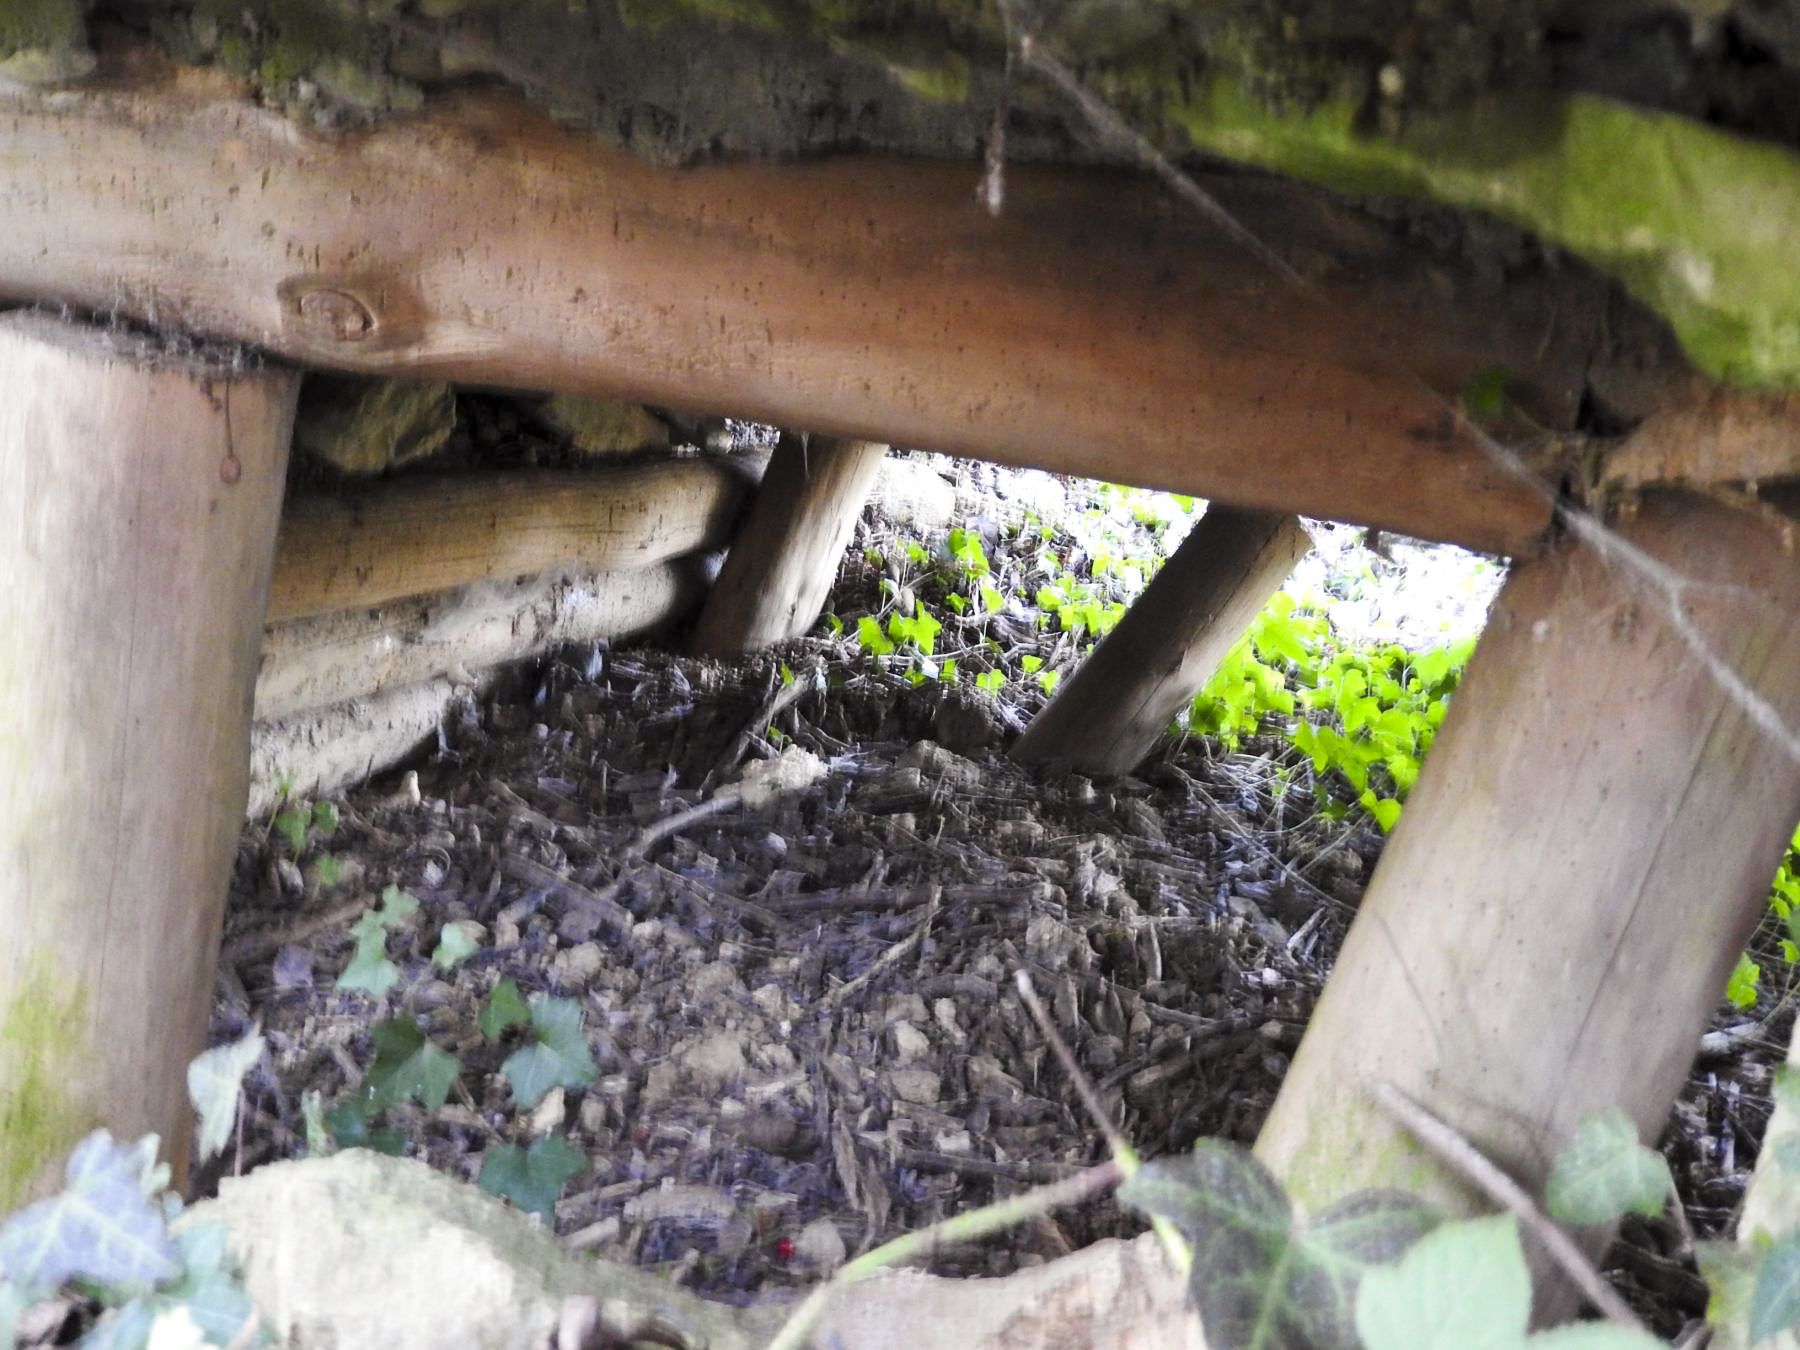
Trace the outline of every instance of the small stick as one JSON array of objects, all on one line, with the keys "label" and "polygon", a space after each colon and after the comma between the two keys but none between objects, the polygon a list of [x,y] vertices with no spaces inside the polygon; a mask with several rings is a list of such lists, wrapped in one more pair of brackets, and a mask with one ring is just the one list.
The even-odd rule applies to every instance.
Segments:
[{"label": "small stick", "polygon": [[1376,1103],[1440,1160],[1510,1213],[1541,1245],[1596,1308],[1612,1322],[1647,1335],[1648,1329],[1561,1227],[1554,1223],[1519,1185],[1460,1134],[1389,1081],[1371,1078],[1363,1086]]}]

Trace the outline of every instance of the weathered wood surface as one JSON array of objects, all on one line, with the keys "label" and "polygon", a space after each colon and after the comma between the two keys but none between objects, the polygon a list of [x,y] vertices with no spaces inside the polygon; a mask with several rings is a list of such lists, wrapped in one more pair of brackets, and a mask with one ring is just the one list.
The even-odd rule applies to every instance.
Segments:
[{"label": "weathered wood surface", "polygon": [[1219,175],[1203,183],[1312,282],[1309,295],[1282,284],[1212,227],[1179,210],[1149,179],[1012,166],[998,219],[976,203],[970,166],[872,158],[666,170],[555,128],[523,104],[491,93],[434,100],[422,116],[327,140],[257,107],[222,77],[111,54],[91,88],[3,95],[0,146],[0,295],[90,306],[246,340],[316,365],[634,398],[1141,484],[1197,493],[1247,507],[1325,515],[1506,552],[1531,552],[1547,522],[1547,503],[1492,465],[1452,411],[1456,393],[1480,370],[1507,369],[1509,399],[1540,426],[1565,429],[1630,322],[1602,282],[1569,266],[1523,263],[1503,274],[1464,267],[1319,194],[1279,181]]},{"label": "weathered wood surface", "polygon": [[688,646],[691,651],[726,659],[805,633],[820,615],[870,489],[878,476],[888,447],[878,443],[786,434],[780,441],[715,583],[704,603]]},{"label": "weathered wood surface", "polygon": [[260,722],[371,695],[393,686],[414,683],[459,667],[472,670],[540,655],[556,646],[635,636],[687,614],[705,592],[709,567],[703,558],[687,558],[630,571],[592,573],[559,571],[514,581],[490,582],[392,603],[289,621],[267,627],[256,685],[255,717]]},{"label": "weathered wood surface", "polygon": [[13,1207],[29,1188],[55,1180],[70,1146],[97,1124],[128,1140],[154,1130],[182,1172],[192,1117],[184,1089],[186,1063],[203,1048],[224,904],[245,794],[252,691],[297,386],[295,374],[165,349],[123,333],[86,329],[33,314],[0,317],[0,727],[0,1211]]},{"label": "weathered wood surface", "polygon": [[356,486],[343,495],[320,493],[294,497],[284,514],[268,612],[275,621],[372,605],[487,580],[507,580],[566,564],[602,571],[637,570],[697,551],[724,547],[744,493],[744,477],[726,461],[686,459],[593,472],[536,470],[401,478]]},{"label": "weathered wood surface", "polygon": [[[1506,584],[1425,768],[1386,850],[1257,1148],[1308,1208],[1366,1186],[1404,1185],[1456,1211],[1472,1199],[1368,1102],[1359,1085],[1370,1076],[1388,1079],[1428,1105],[1528,1187],[1538,1186],[1584,1114],[1623,1107],[1648,1142],[1660,1131],[1731,969],[1759,917],[1800,803],[1800,761],[1754,724],[1673,633],[1658,601],[1585,548],[1565,541],[1550,556],[1520,566]],[[1664,493],[1618,524],[1626,538],[1693,581],[1682,600],[1692,623],[1791,726],[1800,721],[1800,564],[1777,521],[1692,494]]]},{"label": "weathered wood surface", "polygon": [[1308,550],[1311,542],[1296,517],[1212,505],[1119,622],[1037,715],[1008,753],[1020,763],[1066,762],[1084,774],[1105,775],[1127,774],[1146,756],[1182,707],[1196,694]]},{"label": "weathered wood surface", "polygon": [[256,723],[252,729],[249,791],[233,800],[243,806],[236,819],[264,817],[275,808],[284,787],[295,796],[310,797],[333,791],[394,765],[435,738],[459,699],[478,698],[492,678],[492,669],[468,672],[469,682],[442,674],[407,685],[391,686],[377,694]]}]

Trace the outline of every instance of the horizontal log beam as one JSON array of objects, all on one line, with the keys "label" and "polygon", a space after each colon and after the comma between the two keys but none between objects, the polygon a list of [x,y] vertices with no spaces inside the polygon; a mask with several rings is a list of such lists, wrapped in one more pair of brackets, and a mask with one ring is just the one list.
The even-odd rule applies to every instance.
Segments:
[{"label": "horizontal log beam", "polygon": [[725,547],[745,490],[745,475],[725,461],[686,459],[615,470],[561,473],[543,470],[398,478],[359,486],[348,496],[319,493],[294,496],[284,510],[267,615],[271,622],[368,606],[484,581],[505,580],[567,564],[599,571],[635,571],[691,553]]},{"label": "horizontal log beam", "polygon": [[1003,214],[993,218],[975,203],[971,165],[866,158],[663,169],[554,126],[524,104],[497,94],[445,96],[416,118],[327,139],[256,106],[231,81],[140,53],[111,54],[88,89],[0,95],[0,296],[106,309],[260,344],[306,364],[519,387],[613,394],[1206,495],[1235,505],[1328,516],[1505,552],[1530,552],[1547,521],[1546,503],[1490,464],[1450,406],[1478,371],[1505,369],[1510,400],[1541,427],[1567,427],[1620,319],[1605,283],[1569,265],[1523,261],[1502,273],[1439,255],[1327,197],[1281,181],[1215,175],[1204,186],[1311,282],[1300,293],[1145,179],[1108,172],[1009,167]]}]

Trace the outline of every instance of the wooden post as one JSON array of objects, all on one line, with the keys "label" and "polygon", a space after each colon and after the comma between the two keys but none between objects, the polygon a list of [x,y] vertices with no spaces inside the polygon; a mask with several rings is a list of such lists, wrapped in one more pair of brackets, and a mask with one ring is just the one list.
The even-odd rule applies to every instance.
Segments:
[{"label": "wooden post", "polygon": [[1028,727],[1009,753],[1014,760],[1028,764],[1062,760],[1087,775],[1126,774],[1142,760],[1181,708],[1198,691],[1309,548],[1309,538],[1295,517],[1212,505],[1126,614]]},{"label": "wooden post", "polygon": [[[1465,1213],[1481,1204],[1370,1103],[1362,1083],[1386,1078],[1430,1107],[1526,1186],[1539,1186],[1583,1115],[1608,1106],[1626,1109],[1646,1141],[1659,1134],[1732,967],[1760,914],[1800,803],[1800,760],[1756,725],[1675,634],[1662,600],[1587,547],[1565,537],[1549,557],[1519,565],[1503,590],[1443,729],[1377,872],[1257,1147],[1307,1209],[1367,1186],[1400,1185]],[[1693,582],[1680,596],[1688,621],[1791,728],[1800,720],[1800,561],[1786,549],[1780,522],[1694,494],[1656,495],[1617,527],[1626,539]]]},{"label": "wooden post", "polygon": [[746,519],[707,598],[689,644],[692,651],[726,659],[805,632],[818,617],[863,504],[879,470],[887,446],[870,442],[784,434],[777,446]]},{"label": "wooden post", "polygon": [[233,354],[164,350],[151,340],[18,312],[0,318],[0,761],[0,1212],[57,1178],[70,1146],[97,1124],[129,1139],[154,1130],[183,1176],[190,1119],[184,1066],[203,1047],[226,889],[246,792],[251,701],[297,385],[294,373],[248,365]]}]

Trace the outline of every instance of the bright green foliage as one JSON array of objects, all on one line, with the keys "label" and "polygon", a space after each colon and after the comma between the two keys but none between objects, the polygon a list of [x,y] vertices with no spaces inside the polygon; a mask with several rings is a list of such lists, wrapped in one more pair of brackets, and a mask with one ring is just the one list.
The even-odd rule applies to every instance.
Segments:
[{"label": "bright green foliage", "polygon": [[370,1115],[412,1098],[433,1111],[442,1106],[461,1068],[456,1057],[432,1044],[413,1017],[405,1017],[386,1020],[372,1027],[370,1035],[377,1054],[360,1087],[362,1101]]},{"label": "bright green foliage", "polygon": [[260,1033],[252,1031],[237,1042],[216,1047],[201,1054],[187,1068],[187,1084],[189,1097],[199,1117],[196,1145],[200,1161],[204,1161],[223,1151],[236,1117],[237,1102],[243,1078],[261,1058],[267,1042]]},{"label": "bright green foliage", "polygon": [[530,1019],[534,1040],[508,1056],[501,1070],[511,1086],[515,1100],[521,1108],[530,1108],[555,1087],[581,1087],[593,1082],[598,1072],[582,1032],[581,1006],[574,1000],[538,995],[530,1001]]},{"label": "bright green foliage", "polygon": [[1760,981],[1761,969],[1757,962],[1746,953],[1740,956],[1728,980],[1725,996],[1727,1000],[1740,1009],[1748,1009],[1754,1006],[1757,1000],[1757,988]]},{"label": "bright green foliage", "polygon": [[535,1141],[524,1150],[510,1145],[494,1145],[486,1151],[477,1183],[481,1188],[510,1201],[523,1211],[539,1213],[548,1224],[552,1219],[555,1203],[567,1181],[586,1167],[584,1156],[559,1136],[549,1136]]},{"label": "bright green foliage", "polygon": [[1569,1148],[1557,1159],[1546,1185],[1546,1208],[1553,1217],[1566,1224],[1593,1225],[1612,1223],[1628,1212],[1650,1219],[1660,1214],[1674,1184],[1665,1158],[1639,1142],[1635,1126],[1624,1112],[1613,1108],[1583,1119]]},{"label": "bright green foliage", "polygon": [[1324,614],[1284,593],[1275,596],[1189,707],[1186,730],[1220,737],[1229,744],[1275,725],[1310,759],[1321,781],[1368,810],[1385,831],[1392,829],[1473,649],[1473,638],[1415,654],[1398,645],[1360,646],[1340,644]]}]

